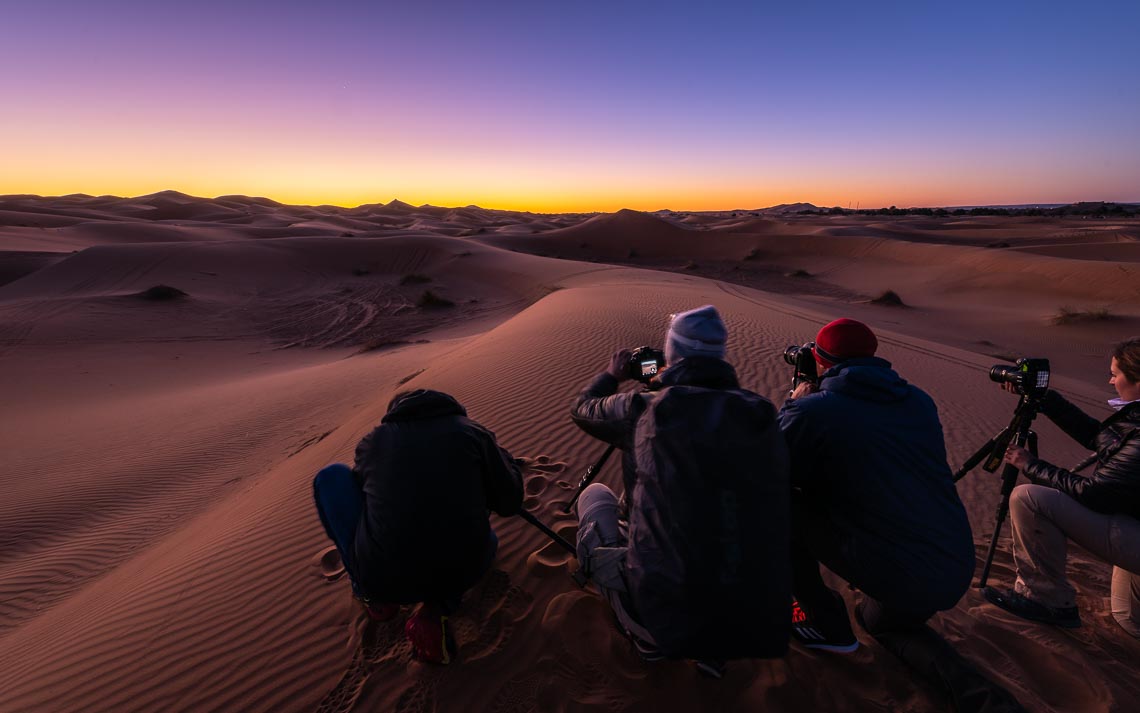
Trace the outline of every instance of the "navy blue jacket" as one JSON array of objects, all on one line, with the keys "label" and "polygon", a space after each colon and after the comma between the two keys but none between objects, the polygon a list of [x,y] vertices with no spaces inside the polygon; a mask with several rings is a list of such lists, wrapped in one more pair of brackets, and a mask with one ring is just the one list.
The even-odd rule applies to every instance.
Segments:
[{"label": "navy blue jacket", "polygon": [[490,533],[488,509],[505,516],[519,512],[523,496],[521,472],[509,454],[497,444],[493,433],[467,418],[465,410],[452,396],[436,391],[417,390],[395,400],[379,426],[361,440],[356,450],[354,472],[363,486],[364,508],[355,539],[357,577],[366,597],[400,604],[456,598],[480,578],[488,562]]},{"label": "navy blue jacket", "polygon": [[943,433],[935,404],[926,393],[902,379],[885,360],[873,357],[849,360],[823,373],[819,392],[786,402],[778,416],[789,447],[792,485],[800,502],[822,519],[823,527],[834,537],[848,572],[837,572],[878,601],[913,609],[946,609],[954,606],[969,586],[976,560],[969,520],[956,491],[947,461]]}]

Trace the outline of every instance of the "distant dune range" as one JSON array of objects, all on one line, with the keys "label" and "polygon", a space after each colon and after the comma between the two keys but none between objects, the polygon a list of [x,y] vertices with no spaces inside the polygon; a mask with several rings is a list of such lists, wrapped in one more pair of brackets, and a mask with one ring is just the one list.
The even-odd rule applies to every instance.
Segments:
[{"label": "distant dune range", "polygon": [[[839,315],[864,319],[881,334],[881,354],[938,402],[953,466],[1009,421],[1015,401],[985,377],[996,360],[1025,354],[1052,358],[1059,388],[1093,414],[1104,415],[1109,344],[1140,329],[1139,222],[1041,218],[802,215],[784,210],[549,215],[388,203],[352,208],[289,206],[241,195],[206,199],[168,192],[139,198],[0,196],[0,489],[0,710],[454,711],[944,710],[942,703],[871,639],[854,657],[817,656],[795,646],[784,660],[733,664],[723,682],[704,681],[687,663],[642,664],[614,629],[604,603],[570,581],[568,557],[523,521],[492,518],[502,544],[492,572],[468,597],[456,620],[462,665],[441,670],[412,662],[397,622],[369,628],[330,565],[329,547],[310,503],[310,476],[328,462],[347,459],[399,389],[436,388],[452,393],[514,453],[538,459],[526,482],[526,506],[562,534],[573,536],[574,519],[560,511],[582,472],[604,450],[568,422],[569,401],[617,347],[660,343],[670,312],[712,302],[730,326],[730,356],[745,385],[779,402],[790,376],[779,354]],[[1110,623],[1106,605],[1109,568],[1076,550],[1071,564],[1086,627],[1071,632],[1029,625],[983,603],[975,590],[932,624],[1032,710],[1126,711],[1140,696],[1134,669],[1140,646]],[[958,483],[983,555],[998,495],[996,478],[978,471]],[[1043,419],[1038,424],[1044,456],[1067,465],[1083,451]],[[1006,538],[991,577],[1001,584],[1013,579]],[[872,301],[888,288],[899,295],[902,307]],[[1052,324],[1062,306],[1087,318]],[[609,463],[600,480],[617,484],[617,464]]]}]

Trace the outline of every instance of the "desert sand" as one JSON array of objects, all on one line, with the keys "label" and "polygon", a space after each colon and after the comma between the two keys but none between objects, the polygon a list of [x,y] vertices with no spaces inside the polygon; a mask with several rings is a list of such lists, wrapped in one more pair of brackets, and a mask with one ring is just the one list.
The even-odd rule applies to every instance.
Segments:
[{"label": "desert sand", "polygon": [[[613,626],[605,603],[570,580],[571,558],[520,518],[491,518],[502,543],[491,573],[470,593],[456,618],[461,664],[442,668],[414,662],[401,634],[406,611],[391,624],[371,625],[356,606],[311,502],[311,477],[322,465],[351,459],[356,442],[379,422],[391,395],[406,388],[433,388],[452,393],[516,455],[535,459],[525,484],[526,508],[569,538],[576,520],[561,512],[580,476],[604,449],[569,423],[568,404],[617,347],[661,344],[669,313],[711,302],[722,311],[730,331],[729,356],[746,386],[780,403],[791,375],[779,354],[837,316],[861,318],[880,334],[880,354],[936,399],[953,468],[1009,421],[1016,400],[986,378],[990,365],[1019,355],[1051,358],[1056,388],[1094,415],[1106,416],[1108,350],[1113,342],[1140,331],[1140,222],[1050,218],[797,215],[783,210],[549,215],[388,203],[346,208],[290,206],[240,195],[206,199],[168,192],[137,198],[4,196],[0,200],[0,705],[2,711],[752,711],[942,711],[947,704],[862,631],[860,651],[843,657],[793,647],[782,660],[732,663],[723,681],[704,680],[687,662],[642,663]],[[1140,644],[1118,629],[1107,612],[1109,566],[1075,549],[1069,562],[1085,627],[1068,631],[1025,622],[985,603],[975,589],[931,625],[1032,711],[1134,711],[1140,699]],[[981,559],[992,528],[999,480],[979,470],[959,482]],[[1043,418],[1036,423],[1044,457],[1066,465],[1086,453]],[[1012,582],[1008,538],[1003,536],[990,582]],[[619,483],[616,458],[599,481]],[[903,305],[875,300],[890,289]]]}]

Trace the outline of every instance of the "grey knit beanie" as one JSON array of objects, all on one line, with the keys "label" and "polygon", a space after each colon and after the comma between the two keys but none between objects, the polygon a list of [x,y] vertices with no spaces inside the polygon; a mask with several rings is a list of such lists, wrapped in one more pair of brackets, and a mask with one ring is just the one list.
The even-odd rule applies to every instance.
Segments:
[{"label": "grey knit beanie", "polygon": [[689,311],[676,314],[673,318],[666,337],[665,354],[667,363],[673,364],[687,357],[696,356],[709,356],[723,359],[725,355],[727,334],[725,325],[717,311],[712,305],[706,305]]}]

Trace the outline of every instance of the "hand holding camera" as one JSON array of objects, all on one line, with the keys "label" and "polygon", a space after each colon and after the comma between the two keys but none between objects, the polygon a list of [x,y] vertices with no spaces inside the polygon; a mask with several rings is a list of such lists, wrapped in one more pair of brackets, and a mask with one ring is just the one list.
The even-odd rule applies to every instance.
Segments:
[{"label": "hand holding camera", "polygon": [[630,349],[622,348],[613,353],[606,371],[610,375],[620,382],[632,378],[629,371],[628,366],[633,353]]},{"label": "hand holding camera", "polygon": [[783,353],[783,357],[786,363],[793,366],[792,388],[790,392],[790,398],[799,398],[817,390],[819,378],[814,352],[815,342],[807,342],[801,346],[793,345],[786,347]]}]

